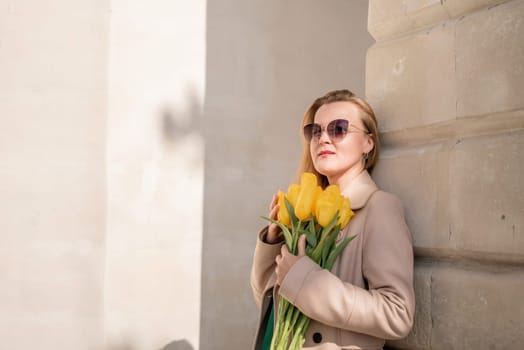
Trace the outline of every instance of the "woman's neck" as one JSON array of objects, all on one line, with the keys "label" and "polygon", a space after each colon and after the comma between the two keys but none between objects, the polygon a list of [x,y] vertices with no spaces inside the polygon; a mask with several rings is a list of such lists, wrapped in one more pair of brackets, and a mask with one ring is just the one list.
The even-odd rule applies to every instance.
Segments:
[{"label": "woman's neck", "polygon": [[328,177],[329,184],[334,184],[338,185],[341,191],[342,191],[347,188],[354,178],[356,178],[361,172],[365,170],[363,166],[357,166],[359,167],[354,167],[349,169],[345,172],[339,176],[335,177],[336,176]]}]

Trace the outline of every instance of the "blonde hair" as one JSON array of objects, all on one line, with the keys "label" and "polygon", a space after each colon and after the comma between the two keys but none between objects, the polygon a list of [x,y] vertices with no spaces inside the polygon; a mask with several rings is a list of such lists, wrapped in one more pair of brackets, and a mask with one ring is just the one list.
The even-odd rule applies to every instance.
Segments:
[{"label": "blonde hair", "polygon": [[[330,91],[323,96],[316,99],[309,107],[306,111],[303,118],[300,131],[302,133],[304,126],[314,122],[315,115],[319,108],[323,105],[335,102],[350,102],[357,106],[360,112],[360,118],[373,141],[374,145],[372,150],[368,154],[367,160],[365,160],[365,169],[371,173],[379,158],[380,145],[378,135],[378,127],[376,118],[374,112],[369,104],[362,99],[358,97],[350,91],[346,89]],[[302,158],[298,168],[297,180],[303,172],[310,172],[316,174],[320,185],[324,188],[329,185],[327,177],[319,173],[314,167],[310,152],[309,142],[302,136],[302,141],[303,147]]]}]

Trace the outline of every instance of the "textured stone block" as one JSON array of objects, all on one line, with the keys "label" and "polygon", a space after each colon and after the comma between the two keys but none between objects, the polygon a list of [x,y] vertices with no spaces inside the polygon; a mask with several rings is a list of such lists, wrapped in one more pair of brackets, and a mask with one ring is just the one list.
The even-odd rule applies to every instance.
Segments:
[{"label": "textured stone block", "polygon": [[443,205],[442,209],[449,211],[449,234],[447,238],[443,228],[439,235],[439,245],[465,250],[524,255],[524,181],[522,175],[524,171],[524,132],[520,131],[501,135],[464,139],[450,151],[449,166],[449,187],[440,187],[440,192],[448,193],[448,205]]},{"label": "textured stone block", "polygon": [[397,341],[388,341],[386,344],[398,349],[415,349],[419,350],[430,349],[431,341],[431,330],[432,326],[431,311],[431,277],[433,269],[429,264],[419,264],[415,266],[414,277],[414,284],[416,303],[415,315],[413,327],[410,333],[405,339]]},{"label": "textured stone block", "polygon": [[441,178],[446,177],[447,163],[441,164],[441,158],[440,147],[425,146],[402,151],[394,150],[385,152],[374,171],[373,176],[380,187],[385,190],[395,193],[401,200],[405,209],[406,220],[413,236],[413,242],[415,246],[432,246],[434,242],[435,229],[439,220],[439,207],[443,204],[438,200],[441,196],[438,184]]},{"label": "textured stone block", "polygon": [[524,103],[520,95],[524,78],[524,46],[520,44],[524,39],[524,3],[520,1],[511,1],[468,14],[462,18],[443,22],[425,31],[418,31],[401,38],[378,43],[368,50],[366,71],[367,75],[366,96],[376,111],[383,131],[395,130],[436,123],[461,117],[501,112],[524,108]]},{"label": "textured stone block", "polygon": [[445,142],[428,146],[420,146],[386,151],[375,172],[374,176],[381,187],[398,195],[406,208],[406,219],[414,237],[414,246],[471,254],[481,259],[490,259],[483,253],[489,253],[498,259],[510,259],[524,256],[524,182],[522,178],[524,159],[524,132],[518,131],[496,136],[485,136]]},{"label": "textured stone block", "polygon": [[521,95],[524,87],[524,25],[524,1],[509,1],[503,4],[464,17],[456,26],[456,52],[457,110],[457,116],[469,116],[524,108],[524,100]]},{"label": "textured stone block", "polygon": [[438,0],[369,0],[368,30],[377,41],[381,41],[404,35],[408,33],[427,28],[452,18],[472,12],[487,6],[494,5],[504,2],[504,0],[448,0],[444,1]]},{"label": "textured stone block", "polygon": [[404,8],[402,2],[399,0],[369,0],[368,25],[368,30],[373,37],[378,41],[412,30],[414,26],[409,18],[405,14]]},{"label": "textured stone block", "polygon": [[401,39],[376,44],[368,50],[366,72],[366,97],[375,110],[379,123],[380,130],[387,131],[429,124],[454,118],[455,114],[456,96],[454,51],[454,22],[449,22],[438,26],[427,32],[420,32]]},{"label": "textured stone block", "polygon": [[507,0],[447,0],[442,2],[442,4],[448,14],[453,18],[459,16],[465,15],[490,6],[495,6],[501,3],[507,2]]},{"label": "textured stone block", "polygon": [[405,14],[411,21],[413,29],[417,30],[445,20],[449,19],[449,14],[445,10],[442,0],[405,0],[402,2]]},{"label": "textured stone block", "polygon": [[518,267],[492,267],[488,269],[480,266],[452,265],[447,262],[426,262],[416,264],[414,279],[416,302],[416,310],[414,326],[407,338],[399,341],[388,341],[387,345],[400,349],[414,349],[418,350],[429,349],[520,349],[524,344],[520,329],[524,319],[524,306],[519,302],[524,296],[524,273]]},{"label": "textured stone block", "polygon": [[431,334],[431,349],[473,349],[477,350],[500,349],[524,349],[524,337],[522,331],[522,324],[524,324],[524,273],[521,268],[511,269],[498,269],[493,267],[488,270],[477,270],[447,266],[442,266],[434,270],[432,276],[431,301],[431,311],[433,328]]}]

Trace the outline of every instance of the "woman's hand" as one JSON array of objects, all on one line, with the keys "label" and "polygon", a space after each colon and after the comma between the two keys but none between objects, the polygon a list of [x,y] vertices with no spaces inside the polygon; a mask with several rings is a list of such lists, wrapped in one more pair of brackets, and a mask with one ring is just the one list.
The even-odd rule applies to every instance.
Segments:
[{"label": "woman's hand", "polygon": [[281,255],[278,255],[275,260],[277,265],[275,270],[277,277],[277,284],[281,285],[285,277],[294,264],[298,261],[301,257],[306,255],[306,235],[302,234],[299,238],[298,243],[298,255],[294,255],[290,253],[286,245],[284,244],[281,249]]},{"label": "woman's hand", "polygon": [[[268,233],[266,237],[266,242],[271,244],[280,243],[283,239],[281,233],[281,229],[275,223],[270,223],[268,229]],[[278,196],[279,195],[275,194],[269,208],[270,210],[269,218],[274,219],[272,220],[277,220],[277,214],[279,209],[278,200]]]}]

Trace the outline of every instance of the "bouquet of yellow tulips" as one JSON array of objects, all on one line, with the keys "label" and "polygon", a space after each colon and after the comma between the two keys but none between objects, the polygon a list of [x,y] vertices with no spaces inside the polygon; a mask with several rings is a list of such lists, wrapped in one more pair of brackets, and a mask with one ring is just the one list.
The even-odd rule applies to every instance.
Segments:
[{"label": "bouquet of yellow tulips", "polygon": [[[302,173],[300,184],[291,184],[286,195],[280,190],[278,196],[279,209],[276,220],[269,218],[264,218],[275,223],[281,228],[287,247],[292,254],[297,254],[299,235],[306,235],[306,253],[309,257],[323,268],[330,270],[338,256],[347,245],[354,237],[349,237],[343,240],[339,245],[334,244],[341,229],[345,227],[354,214],[351,209],[349,199],[342,196],[338,185],[331,185],[323,190],[317,183],[317,176],[311,173]],[[271,344],[271,350],[278,350],[301,349],[305,339],[305,335],[310,319],[282,297],[279,298],[278,315]]]}]

